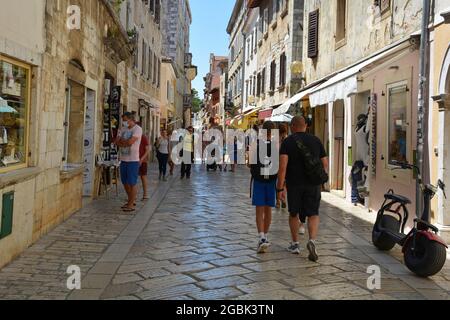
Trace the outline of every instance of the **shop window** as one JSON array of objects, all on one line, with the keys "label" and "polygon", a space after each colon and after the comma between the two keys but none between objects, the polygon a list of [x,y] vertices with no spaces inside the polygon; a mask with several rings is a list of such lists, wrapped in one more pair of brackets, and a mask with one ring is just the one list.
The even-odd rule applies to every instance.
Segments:
[{"label": "shop window", "polygon": [[29,111],[30,69],[28,66],[0,56],[0,173],[27,166],[28,144],[28,130],[29,123],[28,119]]},{"label": "shop window", "polygon": [[407,83],[403,82],[403,83],[396,84],[388,87],[388,165],[394,165],[394,161],[401,162],[408,162],[408,155],[409,131],[408,108],[408,94]]}]

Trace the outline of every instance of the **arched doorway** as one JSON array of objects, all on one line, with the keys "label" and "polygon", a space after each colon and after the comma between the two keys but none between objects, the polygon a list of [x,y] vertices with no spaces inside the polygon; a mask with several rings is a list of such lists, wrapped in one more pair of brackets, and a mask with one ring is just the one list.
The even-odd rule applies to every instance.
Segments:
[{"label": "arched doorway", "polygon": [[[432,98],[438,103],[439,109],[439,178],[448,186],[450,186],[450,104],[450,46],[449,46],[445,57],[443,61],[439,83],[439,95]],[[445,226],[450,226],[450,198],[446,199],[440,191],[438,201],[438,223]],[[446,193],[450,194],[450,190],[448,187]]]}]

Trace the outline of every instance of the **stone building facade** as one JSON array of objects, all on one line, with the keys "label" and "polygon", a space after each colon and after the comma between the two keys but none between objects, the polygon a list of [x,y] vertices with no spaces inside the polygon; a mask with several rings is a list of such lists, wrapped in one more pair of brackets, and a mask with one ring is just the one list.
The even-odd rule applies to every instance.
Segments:
[{"label": "stone building facade", "polygon": [[300,89],[300,85],[299,80],[291,75],[291,64],[295,61],[301,61],[303,56],[302,33],[301,23],[303,19],[303,11],[304,1],[276,0],[264,0],[262,1],[249,1],[249,7],[259,9],[258,44],[257,53],[258,57],[257,84],[256,96],[257,106],[263,108],[275,108],[282,104]]},{"label": "stone building facade", "polygon": [[129,111],[133,111],[138,114],[144,133],[149,137],[150,141],[154,141],[159,135],[160,128],[161,84],[161,77],[163,41],[163,29],[162,25],[165,13],[164,8],[160,0],[143,1],[139,0],[127,0],[120,3],[120,20],[123,27],[134,40],[135,44],[135,50],[127,71],[128,87],[129,87],[127,101],[125,108]]},{"label": "stone building facade", "polygon": [[[91,199],[96,195],[99,174],[95,166],[95,155],[101,154],[105,81],[105,74],[109,74],[117,79],[124,79],[126,75],[120,74],[119,64],[129,58],[131,51],[125,31],[121,28],[113,8],[109,2],[84,0],[64,1],[53,0],[32,2],[21,0],[8,3],[7,8],[2,8],[0,24],[1,99],[2,106],[8,109],[8,119],[1,126],[13,126],[12,131],[8,132],[8,149],[2,152],[3,157],[0,173],[0,194],[3,198],[0,243],[0,266],[5,265],[22,251],[81,207],[84,193]],[[85,143],[88,139],[90,149],[88,153]],[[80,22],[79,29],[76,22],[78,18]]]},{"label": "stone building facade", "polygon": [[243,104],[243,99],[242,94],[244,81],[243,80],[245,64],[243,63],[244,59],[244,37],[242,33],[245,19],[246,9],[246,1],[242,0],[237,0],[235,4],[234,8],[227,27],[227,32],[230,36],[229,45],[229,68],[228,73],[229,75],[228,96],[236,111],[238,112],[242,112]]},{"label": "stone building facade", "polygon": [[[377,210],[383,201],[385,192],[390,188],[412,200],[411,211],[416,207],[416,181],[413,173],[406,170],[396,170],[395,161],[412,163],[416,160],[418,95],[421,27],[423,1],[356,1],[340,0],[336,1],[305,1],[304,28],[304,76],[310,88],[308,93],[313,119],[312,131],[319,136],[327,147],[330,159],[330,190],[355,203],[360,203],[370,209]],[[439,133],[434,130],[428,130],[426,162],[429,169],[424,173],[426,177],[436,177],[437,152],[433,152]],[[367,167],[363,196],[357,193],[349,180],[353,166],[360,160]],[[430,111],[427,120],[429,129],[437,126],[439,116]],[[367,115],[367,137],[361,134],[358,119]],[[435,1],[431,12],[440,12],[447,6],[446,1]],[[433,204],[432,217],[437,220],[436,204]],[[430,16],[430,22],[434,23],[434,19]]]},{"label": "stone building facade", "polygon": [[176,68],[177,76],[177,85],[175,94],[176,116],[181,120],[177,122],[178,127],[190,125],[191,106],[189,97],[191,96],[191,80],[189,74],[190,68],[195,68],[192,64],[192,55],[190,52],[190,26],[192,22],[192,17],[189,0],[168,0],[163,2],[163,8],[164,12],[162,23],[162,28],[164,36],[163,41],[163,55],[172,59]]}]

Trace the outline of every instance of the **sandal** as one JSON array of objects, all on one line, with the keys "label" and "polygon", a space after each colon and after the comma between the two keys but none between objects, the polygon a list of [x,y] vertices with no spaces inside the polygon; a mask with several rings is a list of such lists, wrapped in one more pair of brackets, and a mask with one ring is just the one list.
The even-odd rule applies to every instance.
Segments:
[{"label": "sandal", "polygon": [[132,208],[127,208],[129,207],[125,208],[122,209],[124,213],[125,212],[130,213],[136,211],[136,209]]},{"label": "sandal", "polygon": [[[125,209],[128,208],[128,204],[124,204],[121,208],[121,209]],[[132,205],[135,207],[138,205],[135,203]]]},{"label": "sandal", "polygon": [[145,201],[150,199],[150,197],[146,196],[142,198],[142,201]]}]

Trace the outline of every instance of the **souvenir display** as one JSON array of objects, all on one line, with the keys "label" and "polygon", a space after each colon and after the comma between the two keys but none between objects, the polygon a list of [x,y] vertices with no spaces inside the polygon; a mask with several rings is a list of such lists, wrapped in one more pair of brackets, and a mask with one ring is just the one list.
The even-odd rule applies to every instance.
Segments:
[{"label": "souvenir display", "polygon": [[27,119],[28,99],[27,95],[28,87],[28,70],[12,63],[0,60],[0,166],[4,168],[26,163],[26,147]]}]

